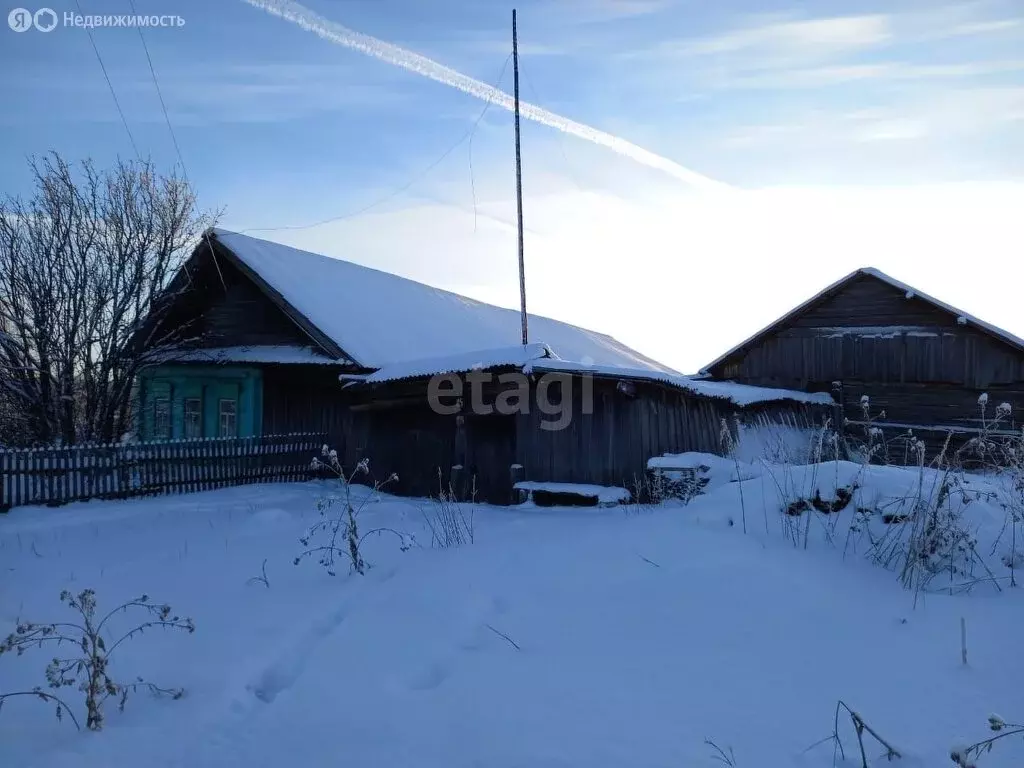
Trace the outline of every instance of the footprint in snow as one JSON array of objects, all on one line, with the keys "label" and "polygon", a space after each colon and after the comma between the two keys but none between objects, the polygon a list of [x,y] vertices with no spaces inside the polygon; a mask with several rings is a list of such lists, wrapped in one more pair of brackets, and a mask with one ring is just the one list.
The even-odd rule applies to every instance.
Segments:
[{"label": "footprint in snow", "polygon": [[427,667],[424,671],[414,676],[408,685],[412,690],[419,691],[426,691],[433,690],[441,686],[451,676],[451,670],[446,663],[436,662]]},{"label": "footprint in snow", "polygon": [[273,662],[265,667],[253,682],[245,687],[258,700],[268,704],[273,702],[280,693],[292,687],[302,674],[314,650],[341,625],[347,614],[347,609],[342,607],[323,617]]}]

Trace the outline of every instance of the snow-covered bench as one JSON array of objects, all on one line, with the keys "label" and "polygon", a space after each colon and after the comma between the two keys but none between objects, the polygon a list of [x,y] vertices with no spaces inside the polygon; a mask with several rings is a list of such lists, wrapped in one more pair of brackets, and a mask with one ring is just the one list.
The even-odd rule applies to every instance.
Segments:
[{"label": "snow-covered bench", "polygon": [[649,459],[647,463],[647,475],[648,491],[652,502],[659,503],[666,500],[673,499],[688,503],[696,496],[701,494],[709,483],[711,472],[716,468],[720,468],[726,460],[721,457],[703,453],[684,453],[680,454],[667,454]]}]

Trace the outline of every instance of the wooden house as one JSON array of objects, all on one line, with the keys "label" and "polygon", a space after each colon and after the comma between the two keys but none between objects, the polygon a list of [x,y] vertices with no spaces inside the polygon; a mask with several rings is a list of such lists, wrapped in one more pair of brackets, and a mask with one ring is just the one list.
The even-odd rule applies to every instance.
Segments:
[{"label": "wooden house", "polygon": [[[367,457],[378,480],[398,474],[391,491],[422,496],[446,487],[453,476],[475,485],[480,499],[508,502],[513,478],[623,486],[643,476],[647,458],[668,452],[723,450],[720,434],[723,417],[734,431],[736,421],[807,424],[832,406],[830,395],[692,380],[607,336],[541,316],[529,315],[529,333],[538,343],[520,345],[520,314],[370,268],[223,230],[208,231],[169,288],[171,307],[159,322],[188,338],[172,349],[151,350],[156,362],[143,371],[138,384],[139,434],[145,439],[324,432],[348,469]],[[527,406],[513,412],[481,408],[470,391],[441,405],[430,389],[445,375],[460,381],[489,376],[479,389],[486,405],[513,386],[519,387]]]},{"label": "wooden house", "polygon": [[701,373],[701,378],[833,394],[840,404],[847,429],[857,433],[866,427],[864,405],[868,406],[872,423],[891,440],[911,429],[934,452],[951,432],[958,435],[977,433],[983,416],[978,398],[988,394],[987,420],[994,418],[996,405],[1007,402],[1012,409],[1000,426],[1004,432],[1020,431],[1024,411],[1024,340],[927,295],[875,269],[863,267],[842,278],[706,366]]}]

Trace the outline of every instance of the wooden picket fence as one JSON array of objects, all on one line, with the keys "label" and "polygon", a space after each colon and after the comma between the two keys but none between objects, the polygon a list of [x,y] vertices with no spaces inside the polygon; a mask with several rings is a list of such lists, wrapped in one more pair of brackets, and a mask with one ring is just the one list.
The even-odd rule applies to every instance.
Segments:
[{"label": "wooden picket fence", "polygon": [[15,506],[34,504],[59,505],[74,501],[200,491],[248,483],[302,481],[319,475],[311,467],[312,458],[318,455],[328,436],[320,433],[297,433],[245,438],[218,438],[143,442],[130,444],[88,445],[46,449],[0,450],[0,512]]}]

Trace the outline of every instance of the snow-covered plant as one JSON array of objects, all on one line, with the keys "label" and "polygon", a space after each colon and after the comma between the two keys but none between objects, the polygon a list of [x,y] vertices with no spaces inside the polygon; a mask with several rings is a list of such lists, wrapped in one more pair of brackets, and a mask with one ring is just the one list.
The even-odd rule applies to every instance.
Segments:
[{"label": "snow-covered plant", "polygon": [[1012,416],[1012,406],[1005,401],[997,405],[991,418],[988,414],[988,395],[984,392],[978,399],[981,426],[978,435],[966,442],[958,452],[958,456],[999,477],[1003,482],[1004,491],[998,501],[1005,513],[1004,525],[992,546],[992,555],[1008,540],[1009,549],[1002,556],[1003,563],[1010,571],[1010,585],[1016,586],[1016,570],[1024,560],[1019,550],[1018,528],[1024,523],[1024,430],[1014,431],[1006,429]]},{"label": "snow-covered plant", "polygon": [[[841,486],[839,480],[840,436],[833,428],[831,419],[826,419],[812,433],[806,454],[807,458],[806,471],[794,472],[790,463],[774,467],[763,463],[765,474],[776,484],[781,504],[783,534],[797,546],[808,548],[812,520],[817,520],[821,524],[828,542],[832,543],[839,518],[835,513],[843,510],[851,501],[854,488]],[[828,462],[831,462],[832,484],[833,492],[826,490],[823,497],[821,474],[828,471]]]},{"label": "snow-covered plant", "polygon": [[[862,419],[859,424],[855,424],[848,419],[844,420],[844,438],[846,454],[865,465],[881,460],[888,464],[888,443],[881,428],[877,426],[877,422],[884,421],[887,417],[886,411],[882,410],[877,413],[872,413],[870,396],[863,394],[859,401]],[[859,425],[860,429],[855,432],[849,428]]]},{"label": "snow-covered plant", "polygon": [[978,760],[982,755],[992,751],[995,744],[1006,737],[1019,736],[1024,736],[1024,725],[1008,723],[996,714],[991,714],[988,719],[989,729],[998,734],[967,746],[954,746],[950,752],[950,759],[960,768],[976,768]]},{"label": "snow-covered plant", "polygon": [[[743,491],[743,479],[741,473],[736,441],[726,419],[722,418],[720,422],[720,441],[726,455],[733,459],[737,474],[737,485],[740,495],[742,527],[743,533],[747,534],[746,509]],[[738,435],[740,429],[740,424],[738,416],[734,415],[733,420]]]},{"label": "snow-covered plant", "polygon": [[431,536],[431,546],[444,549],[471,544],[475,542],[475,503],[477,492],[474,476],[470,493],[471,502],[468,517],[462,504],[457,501],[456,495],[450,484],[446,490],[444,486],[440,468],[438,474],[438,496],[430,500],[430,510],[419,507]]},{"label": "snow-covered plant", "polygon": [[[322,519],[308,529],[299,541],[306,549],[293,559],[296,566],[304,559],[316,556],[320,565],[332,576],[337,575],[336,564],[338,558],[349,561],[350,571],[363,575],[369,566],[362,555],[362,544],[368,536],[390,533],[399,539],[401,551],[407,551],[415,542],[414,538],[387,527],[379,527],[363,532],[359,529],[359,516],[369,502],[378,498],[378,492],[387,485],[398,480],[397,474],[393,473],[383,482],[374,481],[371,492],[356,500],[352,487],[356,478],[370,473],[369,460],[364,457],[347,476],[340,463],[337,452],[324,444],[320,457],[315,457],[311,463],[311,469],[327,471],[340,482],[341,493],[324,496],[318,500],[317,507]],[[337,506],[341,507],[337,514],[327,514]]]},{"label": "snow-covered plant", "polygon": [[633,479],[629,487],[632,499],[630,504],[625,505],[625,514],[648,512],[652,510],[666,499],[666,490],[667,482],[664,473],[649,468],[643,475],[634,474]]},{"label": "snow-covered plant", "polygon": [[956,577],[973,576],[975,564],[985,566],[976,549],[977,541],[973,531],[968,527],[965,509],[972,501],[965,479],[965,472],[961,463],[952,458],[950,448],[953,433],[948,433],[942,447],[929,464],[925,464],[926,446],[919,438],[911,438],[908,442],[909,450],[915,461],[917,472],[917,482],[911,496],[904,500],[898,524],[905,529],[906,537],[898,536],[889,552],[898,553],[901,562],[900,577],[904,586],[918,593],[928,587],[935,577],[942,573],[949,573],[951,589]]},{"label": "snow-covered plant", "polygon": [[710,739],[705,739],[704,743],[713,750],[710,758],[730,768],[737,768],[737,764],[733,750],[731,746],[724,749]]},{"label": "snow-covered plant", "polygon": [[709,475],[711,468],[704,463],[692,467],[682,468],[667,468],[657,467],[648,469],[642,479],[636,477],[631,489],[635,502],[632,506],[643,509],[642,499],[646,498],[650,500],[651,505],[657,505],[668,500],[675,500],[687,505],[699,495],[703,494],[711,479]]},{"label": "snow-covered plant", "polygon": [[833,719],[833,731],[831,735],[809,747],[809,749],[831,741],[834,745],[833,764],[837,762],[836,758],[841,755],[845,765],[846,753],[840,733],[840,721],[843,714],[848,715],[856,737],[857,744],[860,754],[862,767],[867,768],[869,761],[865,743],[865,735],[869,736],[885,750],[884,755],[887,761],[901,758],[901,753],[895,748],[873,728],[866,721],[859,713],[851,708],[844,701],[839,700],[836,706]]},{"label": "snow-covered plant", "polygon": [[[46,667],[45,674],[48,686],[53,691],[77,685],[77,689],[85,696],[86,728],[101,731],[104,721],[103,705],[108,698],[116,697],[122,712],[129,694],[143,689],[155,695],[180,699],[184,693],[184,689],[160,687],[139,677],[132,683],[114,681],[109,672],[111,654],[123,643],[152,628],[177,629],[192,633],[195,627],[191,619],[173,615],[170,605],[151,604],[147,595],[123,603],[102,616],[97,617],[97,602],[94,590],[85,589],[76,596],[65,590],[60,595],[60,601],[77,613],[80,618],[76,621],[47,623],[23,622],[0,645],[0,654],[15,652],[19,657],[30,647],[53,643],[59,646],[66,645],[77,650],[68,658],[55,656]],[[0,707],[9,697],[31,695],[56,704],[56,715],[59,720],[66,711],[78,728],[78,721],[70,707],[55,694],[47,693],[37,686],[34,690],[0,695]],[[122,634],[108,635],[108,622],[117,615],[132,611],[148,615],[148,619]]]},{"label": "snow-covered plant", "polygon": [[[964,509],[975,499],[970,489],[962,454],[951,450],[952,433],[948,434],[940,450],[928,462],[926,443],[909,430],[895,439],[904,444],[903,464],[916,468],[916,482],[904,497],[864,502],[859,498],[847,535],[847,548],[858,539],[866,538],[869,543],[868,558],[877,564],[898,571],[904,586],[917,592],[927,589],[937,575],[948,572],[950,579],[950,590],[959,576],[973,577],[975,566],[979,566],[992,576],[986,564],[978,554],[976,537],[968,525]],[[888,464],[889,452],[887,443],[874,441],[875,430],[870,413],[870,400],[864,397],[861,404],[865,415],[867,449],[862,455],[861,473],[866,473],[868,462],[877,458]],[[885,450],[874,450],[885,444]]]}]

